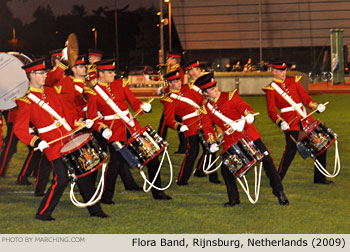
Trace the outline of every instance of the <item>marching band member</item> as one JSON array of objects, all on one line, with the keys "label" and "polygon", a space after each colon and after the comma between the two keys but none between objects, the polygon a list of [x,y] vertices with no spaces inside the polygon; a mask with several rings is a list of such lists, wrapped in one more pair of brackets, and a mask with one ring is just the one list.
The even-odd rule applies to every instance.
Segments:
[{"label": "marching band member", "polygon": [[90,79],[93,79],[97,78],[97,72],[95,63],[101,61],[102,57],[104,52],[100,50],[94,49],[89,49],[88,52],[88,60],[87,71],[89,75]]},{"label": "marching band member", "polygon": [[[286,146],[278,170],[279,175],[282,181],[295,155],[297,150],[295,141],[298,141],[299,132],[303,130],[303,127],[309,123],[314,121],[310,115],[306,120],[301,121],[302,118],[308,113],[303,105],[311,109],[317,109],[317,112],[323,112],[325,109],[325,105],[319,104],[307,94],[307,91],[305,90],[300,82],[300,77],[286,77],[287,67],[287,62],[280,59],[271,61],[271,67],[274,78],[272,83],[262,89],[266,92],[267,107],[269,116],[281,129],[285,134]],[[314,183],[321,184],[333,184],[334,182],[326,179],[326,177],[314,166]],[[317,160],[326,168],[326,150],[321,155],[317,156]],[[280,109],[280,113],[278,113],[276,108]],[[292,105],[288,100],[292,100]]]},{"label": "marching band member", "polygon": [[[201,76],[202,71],[198,60],[193,60],[183,65],[183,70],[184,68],[185,73],[187,73],[189,77],[187,85],[192,89],[198,93],[200,98],[198,100],[198,104],[201,105],[204,98],[200,89],[196,86],[194,86],[194,82]],[[194,175],[194,176],[199,177],[203,177],[207,175],[203,172],[203,168],[206,152],[203,152],[201,156],[198,161]],[[211,153],[210,155],[212,155],[212,160],[216,159],[215,158],[215,153]]]},{"label": "marching band member", "polygon": [[[37,220],[50,221],[56,220],[51,215],[59,201],[69,181],[67,167],[61,157],[60,150],[63,145],[63,141],[57,141],[49,145],[48,142],[55,140],[69,133],[72,129],[70,125],[73,125],[77,118],[65,108],[60,97],[58,88],[54,87],[45,87],[46,71],[45,63],[43,59],[39,59],[21,67],[26,71],[30,84],[29,89],[23,98],[16,99],[18,107],[18,116],[15,123],[14,129],[15,133],[21,141],[33,147],[37,147],[40,151],[44,152],[51,164],[54,175],[54,179],[46,194],[41,202],[35,217]],[[82,177],[77,180],[78,187],[85,201],[89,200],[92,196],[94,192],[94,187],[89,179]],[[108,217],[102,210],[99,203],[87,208],[92,216],[104,218]],[[38,130],[38,136],[29,133],[29,127],[32,123]]]},{"label": "marching band member", "polygon": [[58,49],[49,52],[50,56],[51,66],[52,64],[53,68],[47,72],[47,77],[45,83],[48,86],[53,86],[57,84],[64,76],[64,73],[67,68],[68,70],[68,62],[62,58],[63,56],[62,49]]},{"label": "marching band member", "polygon": [[[167,82],[170,88],[170,92],[161,100],[164,106],[164,112],[165,124],[173,129],[184,132],[188,145],[187,151],[180,169],[177,181],[177,185],[187,185],[190,177],[197,157],[199,153],[199,143],[201,143],[199,135],[199,130],[204,127],[201,126],[207,121],[203,120],[201,114],[206,112],[200,110],[202,100],[203,100],[202,96],[192,89],[191,84],[182,86],[181,79],[181,75],[179,69],[164,75],[164,78]],[[219,183],[217,171],[209,175],[209,181],[213,183]],[[182,123],[177,122],[175,119],[175,114],[181,117]],[[214,133],[211,129],[211,139],[214,143]],[[203,152],[208,152],[206,148],[202,143]],[[210,126],[205,128],[205,129],[210,128]]]},{"label": "marching band member", "polygon": [[[103,119],[99,120],[94,123],[93,129],[101,133],[104,138],[108,141],[110,157],[110,161],[106,175],[106,179],[104,191],[102,196],[101,203],[108,204],[114,204],[113,198],[117,176],[121,169],[128,169],[129,167],[127,163],[119,152],[112,146],[115,141],[123,143],[127,140],[127,130],[132,134],[138,130],[142,129],[137,120],[133,118],[128,109],[129,103],[136,112],[141,109],[146,112],[151,112],[151,104],[143,102],[136,98],[130,90],[126,81],[119,79],[115,80],[115,60],[104,60],[96,63],[98,79],[92,87],[85,87],[84,92],[88,98],[88,118],[95,118],[99,113],[103,115]],[[156,174],[159,163],[158,158],[153,158],[147,165],[150,179],[153,180]],[[161,191],[152,188],[152,194],[155,199],[166,200],[172,198]],[[159,175],[154,185],[161,188],[161,180]]]},{"label": "marching band member", "polygon": [[[184,81],[184,72],[180,65],[181,59],[181,54],[176,52],[168,52],[167,54],[167,58],[166,62],[167,66],[167,73],[172,72],[176,70],[178,70],[181,77],[181,82],[183,85]],[[186,139],[183,132],[178,132],[179,143],[178,150],[174,153],[186,153],[187,145]],[[166,139],[167,133],[168,128],[164,121],[164,112],[161,117],[160,122],[158,128],[158,134],[164,139]],[[165,87],[167,88],[161,88],[160,92],[161,94],[165,94],[169,92],[169,87]],[[177,116],[179,115],[175,115],[175,119],[181,122],[181,119]]]},{"label": "marching band member", "polygon": [[[71,69],[73,76],[68,75],[59,82],[59,84],[62,88],[61,93],[63,102],[67,104],[71,104],[70,108],[75,108],[78,114],[82,121],[87,117],[87,104],[86,97],[84,98],[83,92],[86,82],[85,78],[86,76],[86,64],[84,56],[79,56],[76,61],[74,65]],[[134,190],[139,191],[143,189],[139,186],[138,186],[133,177],[131,173],[129,168],[125,169],[122,168],[120,171],[120,175],[123,183],[126,190]],[[107,144],[105,139],[101,136],[99,132],[93,131],[92,133],[99,143],[100,147],[107,153]],[[91,59],[101,57],[96,55],[99,52],[89,50],[89,54]],[[93,183],[95,183],[97,176],[97,170],[91,174],[90,173]],[[96,72],[96,65],[95,70]]]},{"label": "marching band member", "polygon": [[[279,203],[282,205],[289,205],[289,202],[283,191],[283,187],[279,178],[273,161],[268,150],[261,139],[261,136],[253,124],[254,121],[253,110],[238,94],[237,89],[230,92],[222,92],[218,89],[217,84],[214,78],[213,73],[209,73],[200,77],[195,81],[195,85],[201,88],[203,94],[208,100],[206,107],[205,107],[212,121],[220,126],[225,131],[223,147],[225,149],[230,147],[243,137],[243,134],[247,135],[254,143],[261,152],[265,154],[262,160],[265,172],[270,181],[270,185],[273,193],[278,199]],[[227,166],[223,163],[221,167],[221,171],[225,182],[228,194],[229,201],[223,205],[226,207],[231,207],[240,203],[237,187],[234,175],[229,170]]]}]

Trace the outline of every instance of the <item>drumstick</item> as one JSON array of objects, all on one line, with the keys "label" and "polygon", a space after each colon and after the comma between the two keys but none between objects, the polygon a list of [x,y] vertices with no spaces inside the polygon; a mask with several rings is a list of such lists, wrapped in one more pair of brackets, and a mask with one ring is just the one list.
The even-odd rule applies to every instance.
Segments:
[{"label": "drumstick", "polygon": [[[300,120],[303,121],[304,120],[316,112],[317,112],[317,109],[316,109],[303,118]],[[328,100],[327,102],[323,104],[323,105],[327,106],[325,105],[329,104]]]},{"label": "drumstick", "polygon": [[[84,128],[86,124],[86,123],[83,125],[78,127],[73,130],[68,134],[56,139],[49,142],[48,145],[52,144],[65,138],[70,136],[76,132]],[[94,121],[98,120],[101,116],[99,115],[93,119],[91,120]],[[35,150],[33,151],[37,151],[39,148],[37,147],[33,149]]]},{"label": "drumstick", "polygon": [[[138,114],[142,112],[142,107],[140,110],[136,112],[133,116],[135,119],[138,115]],[[154,99],[154,97],[153,97],[147,101],[147,103],[151,103]]]}]

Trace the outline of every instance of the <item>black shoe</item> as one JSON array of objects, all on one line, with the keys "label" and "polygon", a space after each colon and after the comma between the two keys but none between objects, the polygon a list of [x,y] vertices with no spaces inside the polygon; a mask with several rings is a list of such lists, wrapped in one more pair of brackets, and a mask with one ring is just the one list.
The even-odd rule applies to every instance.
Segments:
[{"label": "black shoe", "polygon": [[220,180],[216,179],[209,179],[209,182],[216,184],[220,184],[222,182]]},{"label": "black shoe", "polygon": [[281,192],[273,192],[273,193],[278,199],[279,204],[284,205],[289,205],[289,202],[286,196],[283,191],[279,191]]},{"label": "black shoe", "polygon": [[143,191],[143,188],[137,185],[133,185],[133,186],[125,188],[125,190],[134,191]]},{"label": "black shoe", "polygon": [[239,200],[237,201],[230,201],[225,203],[224,206],[225,207],[232,207],[241,203],[240,202]]},{"label": "black shoe", "polygon": [[188,185],[188,183],[186,182],[181,181],[177,181],[176,184],[181,186],[184,185]]},{"label": "black shoe", "polygon": [[205,177],[206,175],[202,170],[200,171],[196,170],[196,172],[194,174],[195,177]]},{"label": "black shoe", "polygon": [[326,179],[322,180],[314,180],[314,183],[317,184],[322,184],[329,185],[334,184],[334,182]]},{"label": "black shoe", "polygon": [[170,200],[173,198],[163,192],[159,192],[154,194],[153,195],[154,199],[159,200]]},{"label": "black shoe", "polygon": [[16,184],[19,185],[32,185],[32,183],[27,180],[23,180],[21,181],[17,181]]},{"label": "black shoe", "polygon": [[101,198],[100,203],[104,204],[113,205],[115,204],[115,202],[111,200],[106,200],[102,199]]},{"label": "black shoe", "polygon": [[36,214],[35,219],[41,220],[44,221],[53,221],[56,219],[50,216]]},{"label": "black shoe", "polygon": [[101,211],[102,212],[98,212],[90,214],[91,217],[108,218],[109,216],[108,215]]},{"label": "black shoe", "polygon": [[45,193],[36,193],[35,191],[34,196],[39,197],[41,197],[45,195]]}]

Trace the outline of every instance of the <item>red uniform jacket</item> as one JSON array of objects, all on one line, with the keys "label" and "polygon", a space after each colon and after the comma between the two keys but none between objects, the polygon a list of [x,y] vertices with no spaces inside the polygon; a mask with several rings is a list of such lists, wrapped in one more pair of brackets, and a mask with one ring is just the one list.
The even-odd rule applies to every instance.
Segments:
[{"label": "red uniform jacket", "polygon": [[58,85],[62,87],[61,92],[62,99],[64,103],[68,103],[71,105],[70,107],[75,109],[77,113],[80,118],[85,118],[87,117],[86,112],[87,114],[87,102],[84,100],[83,95],[83,91],[85,84],[85,80],[77,79],[73,77],[69,76],[65,76],[59,83]]},{"label": "red uniform jacket", "polygon": [[[137,111],[141,109],[142,101],[136,98],[129,88],[126,81],[125,83],[123,80],[118,79],[111,83],[106,83],[98,82],[97,84],[121,110],[125,112],[130,119],[131,114],[128,109],[129,103],[128,105],[128,101],[134,110]],[[99,120],[94,123],[93,129],[100,132],[103,128],[112,126],[113,119],[109,120],[106,120],[105,116],[110,117],[115,115],[114,111],[106,102],[95,90],[96,86],[92,88],[86,87],[85,86],[84,91],[88,98],[88,109],[87,111],[89,119],[93,119],[99,115],[100,112],[104,118]],[[126,125],[122,119],[118,118],[114,120],[113,126],[111,129],[113,134],[112,135],[108,142],[119,141],[126,141]],[[134,119],[135,125],[133,128],[129,127],[128,128],[132,134],[138,130],[142,128],[136,119]]]},{"label": "red uniform jacket", "polygon": [[[179,124],[175,119],[175,114],[179,116],[183,119],[182,124],[187,125],[189,130],[184,132],[185,136],[187,137],[198,134],[198,130],[201,129],[205,130],[206,134],[214,134],[212,126],[208,120],[203,120],[203,115],[201,110],[185,102],[172,97],[171,98],[171,93],[187,98],[191,100],[200,107],[202,106],[202,102],[203,98],[195,91],[188,85],[184,85],[179,91],[173,90],[161,100],[164,106],[164,117],[166,125],[176,130]],[[186,119],[185,116],[193,114],[191,113],[197,113],[197,115]]]},{"label": "red uniform jacket", "polygon": [[[298,120],[302,118],[300,114],[293,110],[285,112],[278,113],[277,108],[281,110],[282,109],[290,108],[292,106],[270,85],[263,88],[266,94],[268,113],[269,117],[275,122],[278,123],[283,120],[290,124],[290,129],[286,131],[300,131],[300,121]],[[310,109],[314,109],[317,107],[317,103],[308,95],[306,91],[298,80],[298,77],[287,77],[284,81],[276,80],[275,78],[274,82],[292,98],[296,104],[302,103]],[[306,124],[313,121],[311,115],[308,119],[303,121],[304,124]]]},{"label": "red uniform jacket", "polygon": [[[213,106],[217,110],[230,119],[234,121],[240,119],[242,115],[244,116],[250,113],[255,113],[251,106],[244,101],[238,94],[238,90],[234,90],[230,92],[221,92],[218,98],[214,101],[209,101]],[[223,148],[226,149],[230,147],[238,141],[243,137],[243,133],[249,137],[250,140],[254,141],[261,137],[260,133],[257,130],[253,124],[249,124],[245,123],[244,130],[243,132],[244,133],[235,131],[234,133],[229,135],[227,134],[224,135],[224,139]],[[222,120],[214,114],[210,113],[210,109],[206,106],[208,113],[212,121],[221,127],[226,132],[230,127]]]},{"label": "red uniform jacket", "polygon": [[[58,88],[46,87],[42,89],[34,88],[31,87],[25,96],[16,100],[18,107],[18,115],[14,127],[14,132],[16,135],[22,142],[31,146],[35,146],[36,141],[42,139],[49,142],[69,133],[62,125],[56,124],[57,127],[47,132],[41,133],[37,136],[29,133],[30,123],[38,129],[44,128],[54,124],[55,122],[55,118],[41,107],[26,96],[30,93],[32,93],[39,98],[43,100],[63,118],[65,118],[72,128],[76,119],[73,114],[66,113],[69,111],[65,109],[61,97],[58,93]],[[51,147],[44,149],[47,158],[51,161],[62,156],[59,151],[63,145],[65,139],[49,145]]]},{"label": "red uniform jacket", "polygon": [[48,71],[47,73],[47,77],[45,81],[45,84],[48,86],[53,86],[57,84],[64,76],[64,73],[65,71],[68,67],[61,63],[58,66],[58,67]]}]

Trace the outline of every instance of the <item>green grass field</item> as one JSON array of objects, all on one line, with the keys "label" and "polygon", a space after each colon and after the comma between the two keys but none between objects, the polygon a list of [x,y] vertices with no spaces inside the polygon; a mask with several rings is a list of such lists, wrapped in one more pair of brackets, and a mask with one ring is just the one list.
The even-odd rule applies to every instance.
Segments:
[{"label": "green grass field", "polygon": [[[280,206],[271,192],[267,178],[263,171],[259,203],[252,205],[240,187],[241,205],[225,209],[223,205],[227,200],[226,188],[223,183],[216,185],[208,182],[208,177],[200,178],[192,177],[187,187],[179,187],[174,183],[184,155],[174,154],[178,144],[176,131],[170,130],[168,135],[169,151],[174,168],[173,184],[166,192],[174,198],[170,201],[155,201],[150,193],[125,191],[119,177],[117,183],[115,199],[116,204],[111,206],[103,205],[103,209],[111,217],[106,219],[90,218],[87,209],[79,209],[69,201],[69,186],[53,214],[57,221],[48,223],[35,220],[34,216],[41,199],[33,196],[33,186],[15,186],[16,179],[27,153],[27,148],[23,143],[19,143],[17,152],[11,161],[6,178],[0,178],[0,233],[5,234],[39,233],[98,234],[121,234],[166,233],[170,234],[193,233],[203,234],[208,233],[237,233],[306,234],[310,233],[323,234],[335,234],[350,233],[349,172],[350,132],[349,95],[319,95],[313,97],[319,102],[330,101],[325,112],[316,116],[339,135],[339,147],[341,163],[341,172],[334,180],[336,184],[329,186],[313,184],[313,163],[311,159],[303,160],[298,153],[282,183],[290,202],[290,206]],[[281,158],[284,147],[284,135],[267,116],[264,96],[249,96],[244,98],[260,114],[256,119],[255,124],[262,135],[262,139],[270,150],[277,166]],[[150,124],[157,129],[162,107],[158,100],[154,100],[152,113],[138,117],[143,125]],[[328,153],[328,170],[333,172],[334,154],[334,145]],[[169,180],[169,169],[166,165],[161,172],[164,186]],[[140,186],[144,183],[137,169],[132,169],[133,175]],[[251,180],[253,176],[253,171],[246,176]],[[30,178],[33,183],[35,178]]]}]

